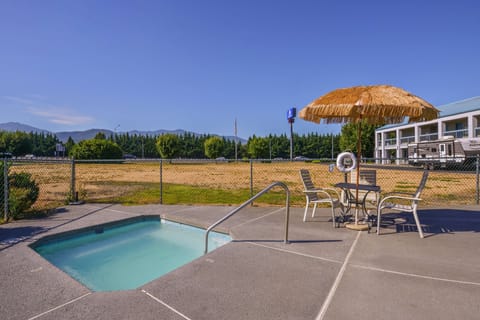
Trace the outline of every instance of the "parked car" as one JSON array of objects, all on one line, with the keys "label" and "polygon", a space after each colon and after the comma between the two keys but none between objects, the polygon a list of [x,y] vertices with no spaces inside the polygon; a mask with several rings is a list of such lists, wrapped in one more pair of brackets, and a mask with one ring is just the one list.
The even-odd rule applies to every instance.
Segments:
[{"label": "parked car", "polygon": [[302,156],[297,156],[292,160],[297,161],[306,161],[311,160],[310,158]]}]

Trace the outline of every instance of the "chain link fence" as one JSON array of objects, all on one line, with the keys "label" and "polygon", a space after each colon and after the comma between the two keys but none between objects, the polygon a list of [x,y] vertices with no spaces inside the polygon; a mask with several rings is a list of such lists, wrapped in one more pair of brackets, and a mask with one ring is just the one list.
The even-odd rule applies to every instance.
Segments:
[{"label": "chain link fence", "polygon": [[5,221],[8,218],[21,218],[32,214],[45,214],[55,208],[68,202],[70,192],[71,166],[71,160],[67,159],[50,159],[46,158],[42,159],[13,159],[5,156],[1,161],[1,171],[0,202],[3,214],[2,217]]},{"label": "chain link fence", "polygon": [[[175,160],[155,159],[150,160],[84,161],[65,159],[17,159],[3,158],[1,167],[0,202],[4,219],[21,217],[26,213],[47,213],[51,209],[70,203],[91,202],[119,203],[129,205],[152,204],[188,204],[239,205],[275,181],[285,182],[291,190],[291,206],[303,206],[305,202],[299,169],[308,169],[316,186],[321,187],[333,187],[337,182],[352,181],[350,174],[346,175],[333,168],[335,160],[324,160],[291,161],[283,160],[249,160],[245,161],[223,160]],[[479,205],[479,165],[478,156],[461,162],[449,164],[440,164],[431,167],[428,181],[422,196],[422,206]],[[376,183],[381,187],[382,193],[397,191],[413,193],[418,185],[424,166],[409,165],[405,159],[362,159],[361,169],[376,170]],[[255,201],[255,205],[284,205],[286,199],[282,189],[274,189]],[[18,212],[15,201],[26,201],[36,195],[35,199],[28,208],[22,208],[23,212]]]}]

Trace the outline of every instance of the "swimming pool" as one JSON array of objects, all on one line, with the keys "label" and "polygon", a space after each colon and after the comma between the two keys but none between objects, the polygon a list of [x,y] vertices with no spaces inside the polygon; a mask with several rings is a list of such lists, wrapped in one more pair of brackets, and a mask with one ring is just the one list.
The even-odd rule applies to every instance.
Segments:
[{"label": "swimming pool", "polygon": [[[138,218],[91,227],[77,232],[56,235],[42,239],[32,245],[33,249],[50,262],[89,288],[94,291],[108,291],[134,289],[179,267],[203,255],[205,230],[198,228],[161,219],[157,216],[144,216]],[[220,233],[211,233],[209,240],[209,248],[215,249],[231,241],[230,236]]]}]

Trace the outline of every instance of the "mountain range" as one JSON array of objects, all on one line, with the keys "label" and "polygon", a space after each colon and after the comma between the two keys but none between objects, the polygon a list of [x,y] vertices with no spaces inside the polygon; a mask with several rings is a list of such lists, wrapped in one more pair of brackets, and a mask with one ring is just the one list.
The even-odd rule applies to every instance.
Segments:
[{"label": "mountain range", "polygon": [[[82,131],[71,131],[53,132],[17,122],[10,122],[6,123],[0,123],[0,131],[6,131],[11,132],[20,131],[30,133],[30,132],[47,134],[48,133],[55,134],[59,140],[65,143],[70,136],[77,143],[81,141],[94,138],[96,134],[100,132],[104,133],[107,137],[116,133],[114,131],[106,129],[90,129]],[[148,131],[134,130],[126,132],[118,132],[118,134],[123,134],[127,133],[130,135],[144,135],[155,136],[168,133],[171,134],[182,135],[186,133],[190,133],[198,136],[203,135],[181,129],[173,130],[168,130],[160,129],[153,131]],[[236,138],[239,143],[246,143],[246,140],[235,136],[221,136],[226,139],[235,141]]]}]

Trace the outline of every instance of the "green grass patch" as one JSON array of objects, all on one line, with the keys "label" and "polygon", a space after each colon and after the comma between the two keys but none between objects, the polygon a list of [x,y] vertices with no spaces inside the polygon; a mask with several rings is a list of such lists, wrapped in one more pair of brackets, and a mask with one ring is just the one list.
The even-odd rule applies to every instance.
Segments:
[{"label": "green grass patch", "polygon": [[395,189],[399,189],[403,190],[408,189],[414,189],[417,187],[414,185],[397,185],[396,184]]},{"label": "green grass patch", "polygon": [[[241,189],[231,190],[208,188],[194,186],[174,184],[164,184],[162,199],[162,204],[205,204],[228,205],[238,205],[248,200],[251,196],[250,189]],[[160,190],[158,184],[144,184],[140,190],[138,184],[135,184],[135,188],[121,196],[98,199],[89,199],[86,201],[103,202],[112,202],[121,203],[125,205],[135,205],[160,203]],[[256,204],[281,205],[285,205],[285,192],[273,190],[263,195],[259,198],[255,200]],[[304,203],[304,196],[290,196],[291,205]],[[125,185],[122,183],[116,185]]]},{"label": "green grass patch", "polygon": [[434,196],[436,197],[435,198],[439,200],[444,200],[448,201],[459,200],[459,197],[453,194],[438,194]]},{"label": "green grass patch", "polygon": [[429,180],[435,181],[448,182],[453,182],[458,183],[462,181],[459,179],[448,177],[429,177]]},{"label": "green grass patch", "polygon": [[417,188],[417,186],[416,185],[411,183],[412,182],[405,182],[399,181],[395,186],[394,191],[401,192],[414,192]]}]

